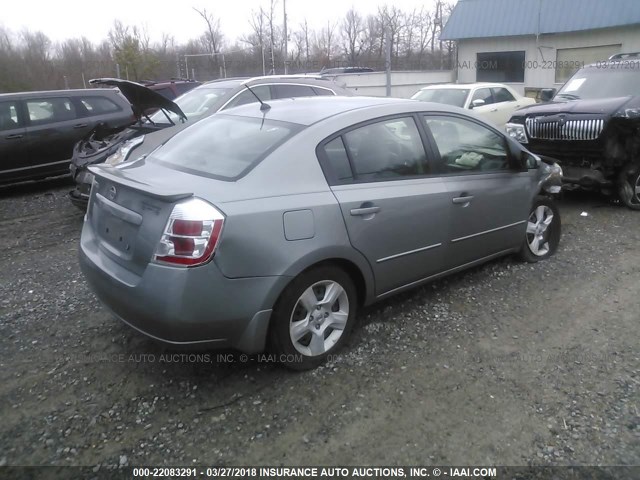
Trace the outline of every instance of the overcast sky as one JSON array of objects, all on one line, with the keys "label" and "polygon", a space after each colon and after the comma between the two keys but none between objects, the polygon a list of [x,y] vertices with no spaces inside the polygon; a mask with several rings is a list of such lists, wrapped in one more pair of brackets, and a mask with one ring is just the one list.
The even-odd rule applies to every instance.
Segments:
[{"label": "overcast sky", "polygon": [[[34,31],[43,31],[53,42],[84,36],[96,43],[106,38],[114,20],[118,19],[128,25],[146,26],[152,40],[159,40],[163,32],[173,35],[178,43],[197,37],[204,31],[205,23],[192,8],[205,8],[221,19],[222,29],[228,42],[232,44],[236,38],[250,31],[247,21],[252,10],[258,10],[261,5],[266,9],[269,5],[269,0],[106,0],[99,1],[84,0],[1,0],[0,24],[17,34],[25,28]],[[305,17],[314,28],[319,28],[328,22],[342,19],[347,10],[352,6],[364,15],[375,12],[378,6],[386,3],[407,10],[433,5],[431,0],[286,0],[289,31],[295,30]],[[282,0],[278,0],[278,23],[282,21]]]}]

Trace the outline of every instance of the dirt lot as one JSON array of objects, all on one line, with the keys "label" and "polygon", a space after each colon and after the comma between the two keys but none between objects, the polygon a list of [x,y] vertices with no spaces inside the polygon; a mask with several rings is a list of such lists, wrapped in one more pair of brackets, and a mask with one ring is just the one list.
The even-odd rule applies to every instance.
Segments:
[{"label": "dirt lot", "polygon": [[60,182],[0,192],[0,400],[0,465],[63,465],[320,464],[496,464],[501,465],[640,464],[640,295],[640,215],[592,196],[572,196],[561,201],[564,229],[560,252],[549,261],[531,266],[507,258],[399,296],[361,312],[360,325],[349,345],[334,362],[313,372],[291,373],[258,358],[247,361],[223,362],[214,351],[191,357],[168,352],[110,317],[88,289],[78,268],[77,253],[82,214],[64,197],[71,186]]}]

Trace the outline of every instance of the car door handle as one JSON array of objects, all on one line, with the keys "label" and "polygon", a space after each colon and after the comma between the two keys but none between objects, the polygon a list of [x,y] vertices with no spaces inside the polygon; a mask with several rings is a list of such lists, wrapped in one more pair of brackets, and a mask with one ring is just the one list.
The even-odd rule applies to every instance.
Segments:
[{"label": "car door handle", "polygon": [[499,110],[496,108],[494,108],[489,111],[491,112],[496,112]]},{"label": "car door handle", "polygon": [[23,135],[21,134],[13,134],[5,137],[5,139],[9,140],[14,139],[18,139],[23,138]]},{"label": "car door handle", "polygon": [[464,195],[460,197],[455,197],[452,199],[452,203],[457,204],[467,204],[471,202],[473,200],[474,196]]},{"label": "car door handle", "polygon": [[381,207],[377,206],[370,206],[372,207],[367,207],[352,209],[350,210],[350,214],[353,216],[362,216],[371,215],[379,212]]},{"label": "car door handle", "polygon": [[78,124],[73,126],[74,129],[78,129],[83,128],[88,126],[89,125],[85,123],[83,124]]}]

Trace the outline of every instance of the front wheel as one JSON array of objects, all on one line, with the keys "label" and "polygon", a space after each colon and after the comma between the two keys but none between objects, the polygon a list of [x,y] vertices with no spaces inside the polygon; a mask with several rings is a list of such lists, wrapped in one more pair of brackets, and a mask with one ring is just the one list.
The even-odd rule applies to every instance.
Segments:
[{"label": "front wheel", "polygon": [[629,208],[635,210],[640,210],[640,163],[632,163],[625,166],[620,173],[618,180],[618,191],[621,201]]},{"label": "front wheel", "polygon": [[519,255],[522,260],[532,263],[548,258],[554,254],[558,247],[561,235],[561,223],[559,211],[554,201],[545,197],[537,197],[534,202],[528,219],[525,237]]},{"label": "front wheel", "polygon": [[270,340],[273,350],[279,354],[284,365],[295,370],[305,370],[314,368],[323,363],[330,354],[338,350],[347,338],[355,322],[357,299],[355,287],[349,275],[341,269],[331,266],[322,266],[302,273],[289,284],[282,294],[273,311]]}]

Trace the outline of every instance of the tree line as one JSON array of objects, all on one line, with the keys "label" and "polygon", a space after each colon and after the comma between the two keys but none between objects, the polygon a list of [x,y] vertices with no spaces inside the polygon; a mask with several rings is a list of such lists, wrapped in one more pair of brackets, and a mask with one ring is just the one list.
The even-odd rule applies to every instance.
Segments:
[{"label": "tree line", "polygon": [[411,10],[403,10],[395,6],[383,5],[374,14],[364,15],[352,8],[341,18],[314,29],[306,19],[298,24],[288,25],[285,49],[283,11],[280,0],[264,0],[263,6],[251,12],[247,25],[247,33],[232,41],[224,35],[220,18],[206,9],[194,9],[194,22],[203,28],[199,36],[180,45],[170,33],[163,33],[160,40],[152,41],[147,28],[115,21],[106,39],[96,44],[83,37],[54,43],[44,33],[25,30],[16,33],[0,25],[0,92],[74,88],[84,88],[90,78],[117,76],[135,81],[187,78],[203,81],[217,78],[271,74],[294,73],[310,73],[333,67],[358,66],[385,70],[387,47],[391,50],[391,68],[395,70],[428,70],[452,68],[455,61],[455,43],[440,40],[440,35],[454,4],[436,0],[433,10],[422,7]]}]

